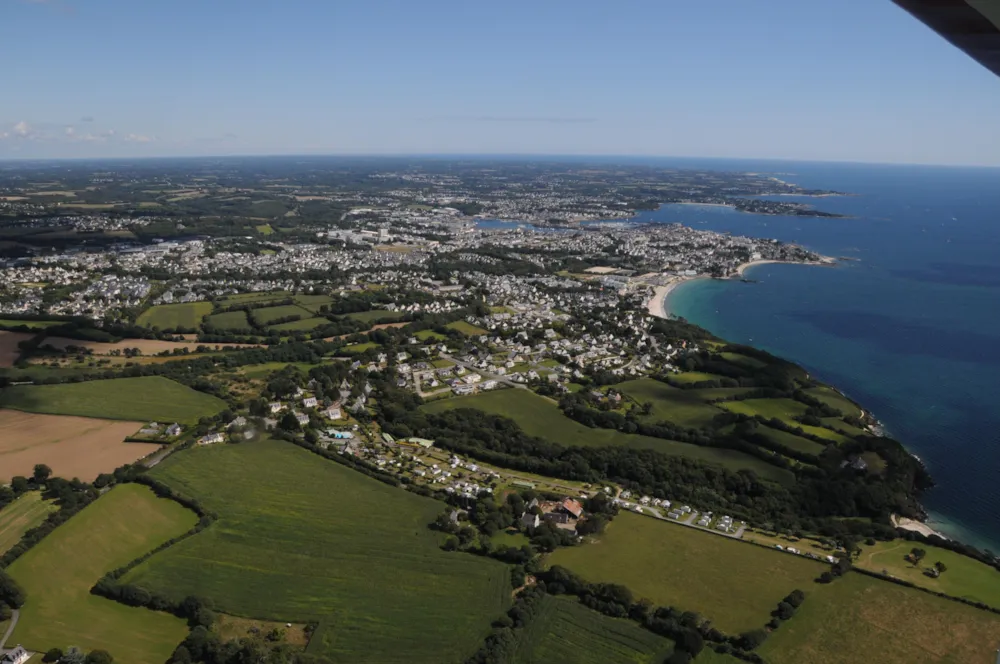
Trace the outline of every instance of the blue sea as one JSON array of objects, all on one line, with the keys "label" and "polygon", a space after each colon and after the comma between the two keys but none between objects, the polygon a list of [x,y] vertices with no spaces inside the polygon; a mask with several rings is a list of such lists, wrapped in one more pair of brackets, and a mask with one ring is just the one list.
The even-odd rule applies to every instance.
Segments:
[{"label": "blue sea", "polygon": [[[731,171],[767,173],[807,188],[847,191],[851,196],[819,198],[779,197],[784,201],[801,201],[851,218],[833,219],[753,215],[722,207],[671,205],[637,215],[633,221],[678,222],[697,228],[794,242],[825,255],[846,258],[835,268],[775,264],[756,266],[745,275],[759,283],[707,280],[687,282],[670,293],[667,309],[731,341],[751,344],[798,363],[817,377],[838,387],[879,419],[893,436],[924,461],[938,485],[923,498],[932,526],[963,541],[1000,553],[1000,169],[704,159],[635,159],[634,163]],[[511,222],[484,222],[483,227],[510,227]]]},{"label": "blue sea", "polygon": [[717,207],[671,205],[637,216],[637,220],[684,224],[703,229],[777,239],[800,244],[825,255],[850,258],[834,268],[761,264],[745,275],[759,282],[700,280],[683,284],[668,297],[667,309],[734,342],[748,343],[794,361],[849,395],[883,422],[889,432],[925,462],[937,484],[923,499],[935,528],[969,543],[1000,552],[1000,169],[751,161],[673,160],[671,165],[770,173],[801,186],[850,192],[853,196],[797,199],[824,210],[849,215],[845,220],[754,215]]}]

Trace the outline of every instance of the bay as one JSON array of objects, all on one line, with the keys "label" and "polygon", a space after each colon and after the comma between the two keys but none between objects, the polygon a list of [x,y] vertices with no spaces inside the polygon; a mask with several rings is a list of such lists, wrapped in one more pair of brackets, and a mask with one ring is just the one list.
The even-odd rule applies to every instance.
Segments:
[{"label": "bay", "polygon": [[663,165],[764,172],[805,187],[851,192],[852,196],[817,198],[781,197],[851,216],[841,219],[754,215],[718,207],[670,205],[637,216],[636,221],[679,222],[696,228],[790,241],[827,255],[852,258],[833,268],[781,265],[756,265],[746,276],[759,282],[700,280],[683,284],[670,295],[667,309],[729,340],[751,344],[801,364],[819,378],[835,385],[877,416],[892,434],[925,462],[937,484],[924,498],[933,527],[969,543],[1000,552],[1000,169],[817,163],[701,160],[662,160]]}]

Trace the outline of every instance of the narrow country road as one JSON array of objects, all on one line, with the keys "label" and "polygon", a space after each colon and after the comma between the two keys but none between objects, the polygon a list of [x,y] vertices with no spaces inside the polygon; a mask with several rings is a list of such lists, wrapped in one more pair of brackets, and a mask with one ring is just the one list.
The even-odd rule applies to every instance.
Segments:
[{"label": "narrow country road", "polygon": [[12,611],[12,616],[10,620],[10,623],[0,642],[0,652],[4,649],[7,641],[16,627],[19,617],[19,610],[16,609]]}]

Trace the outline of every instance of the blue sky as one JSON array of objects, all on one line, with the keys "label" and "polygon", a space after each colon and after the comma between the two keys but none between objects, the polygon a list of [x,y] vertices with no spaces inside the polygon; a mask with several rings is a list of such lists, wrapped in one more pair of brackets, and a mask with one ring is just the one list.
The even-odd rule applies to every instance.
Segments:
[{"label": "blue sky", "polygon": [[142,0],[0,0],[0,158],[254,154],[486,153],[697,156],[1000,165],[1000,80],[887,0],[502,0]]}]

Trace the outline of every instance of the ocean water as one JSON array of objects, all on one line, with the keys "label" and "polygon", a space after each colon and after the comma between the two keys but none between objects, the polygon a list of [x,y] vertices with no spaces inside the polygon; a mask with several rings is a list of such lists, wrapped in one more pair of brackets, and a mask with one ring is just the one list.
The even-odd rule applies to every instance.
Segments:
[{"label": "ocean water", "polygon": [[667,205],[636,217],[641,221],[680,222],[697,228],[791,241],[826,255],[849,258],[833,268],[762,264],[746,274],[759,283],[707,280],[684,283],[669,296],[667,309],[729,340],[751,344],[796,362],[852,397],[884,423],[890,433],[925,462],[938,485],[923,500],[931,516],[931,525],[961,540],[1000,552],[1000,169],[702,160],[670,160],[662,164],[769,173],[803,186],[851,192],[852,196],[802,199],[824,210],[850,215],[846,220],[754,215],[717,207]]}]

